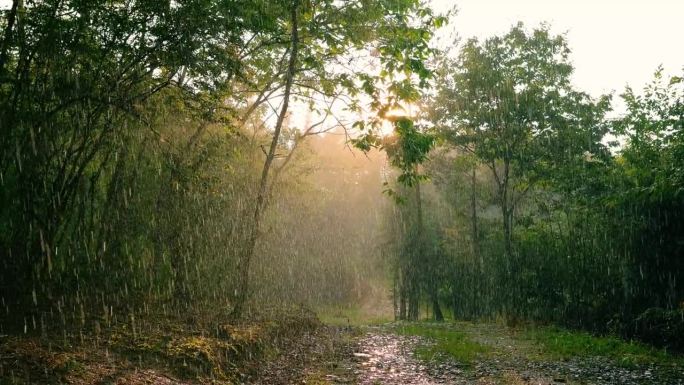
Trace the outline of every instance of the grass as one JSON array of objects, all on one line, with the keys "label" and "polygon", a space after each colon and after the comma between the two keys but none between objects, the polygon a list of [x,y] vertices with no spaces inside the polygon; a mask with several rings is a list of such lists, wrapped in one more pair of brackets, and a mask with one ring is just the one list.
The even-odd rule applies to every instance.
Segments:
[{"label": "grass", "polygon": [[356,326],[379,325],[388,323],[393,321],[393,314],[380,310],[371,311],[358,307],[348,306],[350,307],[320,307],[316,309],[316,313],[319,319],[325,324],[335,326]]},{"label": "grass", "polygon": [[609,358],[625,368],[654,363],[667,365],[676,364],[680,365],[684,364],[684,358],[669,354],[663,350],[633,341],[626,341],[614,336],[597,337],[585,332],[568,330],[556,327],[542,327],[525,330],[522,336],[536,343],[541,349],[542,358],[549,359],[564,360],[574,357],[585,357],[589,356]]},{"label": "grass", "polygon": [[[684,356],[675,354],[635,341],[627,341],[614,336],[595,336],[586,332],[569,330],[557,327],[532,327],[512,333],[512,337],[520,341],[518,353],[530,359],[548,361],[567,360],[573,358],[598,357],[606,358],[625,368],[632,368],[652,364],[668,367],[684,367]],[[469,329],[469,324],[461,323],[438,324],[425,322],[394,325],[392,330],[398,334],[421,336],[430,340],[434,343],[421,346],[415,351],[419,359],[432,360],[445,356],[449,356],[467,366],[477,359],[486,358],[496,354],[495,347],[474,341],[471,336],[482,332]]]},{"label": "grass", "polygon": [[455,360],[467,366],[471,364],[476,359],[486,355],[490,352],[490,348],[469,339],[467,334],[461,331],[448,327],[427,323],[413,323],[409,324],[401,324],[396,326],[395,330],[398,334],[424,337],[434,342],[429,345],[419,347],[416,351],[418,358],[425,360],[431,360],[438,359],[442,356],[449,356]]}]

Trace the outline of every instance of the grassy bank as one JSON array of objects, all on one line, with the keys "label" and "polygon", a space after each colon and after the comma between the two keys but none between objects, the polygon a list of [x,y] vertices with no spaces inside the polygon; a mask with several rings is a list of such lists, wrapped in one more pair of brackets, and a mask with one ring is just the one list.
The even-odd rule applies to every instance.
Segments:
[{"label": "grassy bank", "polygon": [[539,347],[541,356],[546,359],[567,360],[576,357],[601,357],[609,359],[621,366],[632,367],[641,365],[656,364],[661,365],[684,364],[684,357],[636,341],[627,341],[615,336],[594,336],[589,333],[580,331],[573,331],[556,327],[542,327],[534,328],[530,327],[521,331],[520,337],[531,341]]},{"label": "grassy bank", "polygon": [[[313,349],[303,344],[317,345],[318,336],[326,337],[328,333],[313,313],[301,308],[288,308],[281,311],[234,322],[227,316],[200,317],[196,315],[181,317],[160,314],[109,324],[97,319],[82,327],[39,335],[0,336],[0,384],[95,384],[100,382],[134,384],[161,383],[194,383],[231,384],[259,377],[270,362],[281,359],[283,352],[301,351],[299,362],[274,365],[291,367],[290,374],[295,375],[299,365],[306,365],[304,358]],[[326,353],[319,350],[316,354]]]}]

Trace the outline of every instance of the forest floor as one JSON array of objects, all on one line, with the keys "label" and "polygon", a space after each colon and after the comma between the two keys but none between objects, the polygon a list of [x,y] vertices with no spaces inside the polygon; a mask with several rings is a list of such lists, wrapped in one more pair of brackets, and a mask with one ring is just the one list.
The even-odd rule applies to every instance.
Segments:
[{"label": "forest floor", "polygon": [[39,332],[25,328],[24,333],[0,334],[0,385],[10,384],[141,385],[145,384],[180,385],[212,384],[217,385],[248,384],[266,384],[270,385],[301,384],[317,372],[330,371],[344,356],[351,356],[351,352],[339,350],[351,349],[358,333],[350,328],[330,327],[322,324],[310,310],[299,307],[257,315],[236,322],[224,314],[157,314],[141,317],[96,318],[69,323]]},{"label": "forest floor", "polygon": [[[371,320],[353,314],[338,319],[322,316],[323,324],[310,314],[301,312],[277,321],[255,320],[237,325],[206,325],[192,329],[185,324],[166,321],[159,328],[133,331],[123,325],[104,330],[96,337],[86,335],[62,344],[58,338],[0,336],[0,384],[152,384],[175,385],[212,384],[252,384],[275,385],[300,384],[325,385],[355,384],[366,385],[431,385],[436,384],[501,385],[603,385],[614,384],[637,385],[684,385],[684,357],[671,354],[643,345],[608,337],[593,337],[587,334],[546,327],[511,328],[494,323],[443,322],[391,323],[380,317]],[[214,327],[218,332],[207,333]]]}]

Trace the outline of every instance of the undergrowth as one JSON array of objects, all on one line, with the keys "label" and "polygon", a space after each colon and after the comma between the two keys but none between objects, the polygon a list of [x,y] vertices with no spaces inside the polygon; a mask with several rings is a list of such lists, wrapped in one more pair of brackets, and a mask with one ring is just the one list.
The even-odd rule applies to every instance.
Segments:
[{"label": "undergrowth", "polygon": [[125,383],[139,383],[125,378],[131,373],[146,370],[172,374],[178,378],[218,384],[228,384],[258,373],[263,362],[288,350],[288,346],[303,334],[316,330],[321,324],[313,313],[305,309],[284,309],[279,313],[235,322],[226,317],[207,317],[201,320],[196,315],[183,317],[155,315],[108,324],[102,320],[93,320],[93,327],[86,326],[40,336],[0,336],[0,384],[97,383],[97,378],[118,378]]}]

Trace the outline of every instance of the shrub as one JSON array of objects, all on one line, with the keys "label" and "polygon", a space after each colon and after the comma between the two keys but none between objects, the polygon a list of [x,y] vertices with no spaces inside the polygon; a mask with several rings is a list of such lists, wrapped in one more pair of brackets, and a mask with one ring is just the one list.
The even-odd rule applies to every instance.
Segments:
[{"label": "shrub", "polygon": [[684,351],[684,309],[670,310],[659,308],[650,308],[643,312],[634,322],[634,337],[635,337],[645,342],[675,350]]}]

